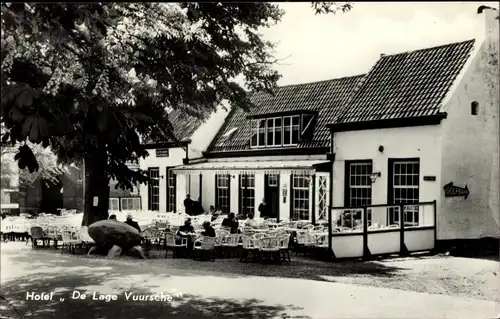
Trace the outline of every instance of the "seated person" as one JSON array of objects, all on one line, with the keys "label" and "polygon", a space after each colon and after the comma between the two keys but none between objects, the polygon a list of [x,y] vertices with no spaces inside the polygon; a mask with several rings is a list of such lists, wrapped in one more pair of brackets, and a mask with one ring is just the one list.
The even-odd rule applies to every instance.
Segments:
[{"label": "seated person", "polygon": [[210,237],[216,237],[216,234],[214,229],[211,225],[210,222],[206,221],[203,224],[204,231],[200,234],[203,236]]},{"label": "seated person", "polygon": [[254,218],[254,215],[251,213],[249,213],[245,222],[244,223],[245,226],[254,228],[259,226],[257,222]]},{"label": "seated person", "polygon": [[227,218],[225,218],[222,222],[221,226],[230,228],[230,232],[231,234],[235,234],[238,233],[238,226],[239,228],[238,222],[235,218],[235,213],[230,213]]},{"label": "seated person", "polygon": [[195,232],[194,228],[191,223],[191,218],[187,218],[183,226],[179,227],[178,234],[178,235],[182,236],[186,236],[190,233],[194,233]]},{"label": "seated person", "polygon": [[128,214],[125,223],[128,225],[133,227],[138,230],[139,233],[141,233],[141,230],[138,223],[134,221],[133,222],[133,218],[131,214]]}]

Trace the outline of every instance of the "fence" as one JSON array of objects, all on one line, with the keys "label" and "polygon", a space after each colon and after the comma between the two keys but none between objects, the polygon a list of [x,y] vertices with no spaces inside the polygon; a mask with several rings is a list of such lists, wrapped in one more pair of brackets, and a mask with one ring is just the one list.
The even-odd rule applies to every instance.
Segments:
[{"label": "fence", "polygon": [[436,235],[436,201],[407,204],[389,205],[372,205],[359,208],[333,207],[330,211],[329,217],[330,225],[329,229],[330,237],[329,247],[336,258],[368,258],[373,255],[406,254],[410,252],[427,251],[435,249]]}]

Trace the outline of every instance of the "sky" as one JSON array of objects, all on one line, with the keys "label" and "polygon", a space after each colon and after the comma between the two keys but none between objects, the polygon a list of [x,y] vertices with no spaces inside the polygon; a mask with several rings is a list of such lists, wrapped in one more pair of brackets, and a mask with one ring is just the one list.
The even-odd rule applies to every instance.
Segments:
[{"label": "sky", "polygon": [[477,15],[477,8],[481,5],[487,5],[498,8],[498,2],[375,2],[354,3],[350,12],[325,15],[316,15],[308,2],[278,3],[286,12],[281,22],[271,28],[262,30],[265,39],[277,43],[275,57],[283,60],[275,68],[283,75],[278,85],[305,83],[367,73],[382,54],[392,54],[472,39],[477,34],[482,15]]}]

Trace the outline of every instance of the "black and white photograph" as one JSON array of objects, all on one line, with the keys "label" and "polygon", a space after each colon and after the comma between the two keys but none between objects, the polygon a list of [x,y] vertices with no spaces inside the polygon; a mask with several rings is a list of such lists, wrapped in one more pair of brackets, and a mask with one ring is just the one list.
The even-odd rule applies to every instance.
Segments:
[{"label": "black and white photograph", "polygon": [[142,319],[171,318],[300,318],[305,319],[454,318],[500,319],[500,50],[500,2],[465,1],[391,2],[284,2],[1,2],[1,12],[1,151],[0,318]]}]

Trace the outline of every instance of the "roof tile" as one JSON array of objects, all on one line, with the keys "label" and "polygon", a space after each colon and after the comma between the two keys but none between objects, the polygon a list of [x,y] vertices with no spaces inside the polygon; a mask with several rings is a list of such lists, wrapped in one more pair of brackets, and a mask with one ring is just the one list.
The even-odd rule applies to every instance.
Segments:
[{"label": "roof tile", "polygon": [[[356,84],[363,76],[355,76],[303,84],[282,86],[277,88],[273,95],[262,92],[253,93],[250,98],[255,105],[248,113],[241,108],[234,106],[213,142],[209,152],[239,151],[250,149],[250,126],[251,120],[246,117],[250,115],[274,113],[293,111],[318,111],[318,120],[310,139],[301,141],[298,146],[303,148],[314,147],[328,147],[330,143],[330,133],[326,125],[334,120],[335,116],[340,115],[340,109],[347,100]],[[238,128],[229,139],[223,136],[234,128]]]},{"label": "roof tile", "polygon": [[464,42],[456,43],[393,55],[382,56],[362,81],[358,85],[342,113],[335,123],[351,123],[365,121],[435,115],[440,112],[440,105],[469,57],[474,45],[474,39]]}]

